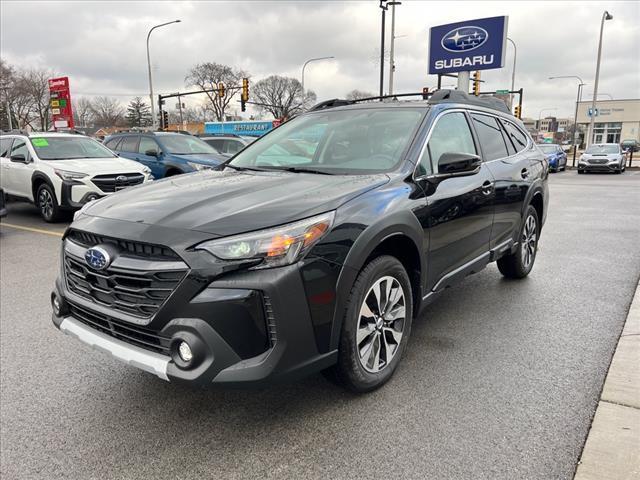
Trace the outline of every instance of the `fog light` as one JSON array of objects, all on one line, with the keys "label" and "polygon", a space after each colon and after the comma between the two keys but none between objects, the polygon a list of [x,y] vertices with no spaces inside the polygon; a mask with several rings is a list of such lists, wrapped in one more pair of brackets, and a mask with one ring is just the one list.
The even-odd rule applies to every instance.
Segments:
[{"label": "fog light", "polygon": [[55,294],[52,298],[52,307],[54,312],[56,316],[60,316],[61,310],[61,303],[59,297]]},{"label": "fog light", "polygon": [[181,341],[179,345],[178,352],[181,359],[183,361],[186,363],[190,363],[193,358],[193,354],[191,349],[188,343],[184,341]]}]

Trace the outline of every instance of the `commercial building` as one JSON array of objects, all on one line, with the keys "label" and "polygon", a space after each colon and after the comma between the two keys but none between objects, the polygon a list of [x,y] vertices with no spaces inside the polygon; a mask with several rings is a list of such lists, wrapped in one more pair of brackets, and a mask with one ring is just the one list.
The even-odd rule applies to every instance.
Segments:
[{"label": "commercial building", "polygon": [[[594,127],[594,143],[619,143],[624,140],[633,139],[640,141],[640,99],[622,99],[620,100],[605,100],[596,102],[596,113]],[[588,130],[591,117],[590,117],[592,101],[583,101],[578,103],[578,122],[580,133],[580,141],[584,144],[587,137],[585,134]]]}]

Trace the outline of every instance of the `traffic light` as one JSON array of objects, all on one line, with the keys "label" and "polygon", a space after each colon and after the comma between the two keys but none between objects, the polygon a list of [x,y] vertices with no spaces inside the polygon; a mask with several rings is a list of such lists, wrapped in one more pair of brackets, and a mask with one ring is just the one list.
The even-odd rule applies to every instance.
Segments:
[{"label": "traffic light", "polygon": [[427,87],[423,87],[422,92],[422,98],[425,100],[427,100],[429,96],[429,88]]},{"label": "traffic light", "polygon": [[476,97],[480,94],[480,71],[476,71],[474,72],[473,81],[473,92]]},{"label": "traffic light", "polygon": [[242,81],[241,102],[241,111],[244,112],[246,111],[246,102],[248,101],[249,97],[249,79],[247,78],[243,78]]},{"label": "traffic light", "polygon": [[220,82],[218,84],[218,96],[221,98],[225,97],[225,87],[224,83]]},{"label": "traffic light", "polygon": [[520,119],[521,117],[521,109],[520,105],[516,105],[514,109],[514,115],[515,117]]},{"label": "traffic light", "polygon": [[169,123],[168,113],[167,111],[163,111],[162,114],[162,128],[164,129],[168,129]]}]

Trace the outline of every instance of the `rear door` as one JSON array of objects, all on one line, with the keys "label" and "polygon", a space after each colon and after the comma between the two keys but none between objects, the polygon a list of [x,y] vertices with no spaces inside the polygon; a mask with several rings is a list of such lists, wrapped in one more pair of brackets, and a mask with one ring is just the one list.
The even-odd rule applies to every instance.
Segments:
[{"label": "rear door", "polygon": [[473,112],[472,116],[474,128],[478,136],[484,159],[495,180],[495,214],[491,237],[491,248],[499,250],[509,245],[514,233],[518,231],[520,227],[523,205],[534,174],[526,150],[528,143],[527,137],[515,124],[488,114]]},{"label": "rear door", "polygon": [[5,137],[0,137],[0,188],[4,189],[8,194],[8,175],[10,167],[10,152],[13,141],[13,138]]},{"label": "rear door", "polygon": [[[493,219],[493,177],[484,162],[478,173],[462,177],[449,178],[433,183],[428,181],[422,183],[427,199],[429,238],[428,289],[438,291],[462,278],[472,271],[477,271],[489,262],[489,244]],[[418,174],[428,176],[429,172],[438,173],[438,159],[445,153],[468,153],[477,155],[481,153],[474,139],[468,115],[462,110],[446,111],[436,119],[429,135],[429,140],[422,154]]]}]

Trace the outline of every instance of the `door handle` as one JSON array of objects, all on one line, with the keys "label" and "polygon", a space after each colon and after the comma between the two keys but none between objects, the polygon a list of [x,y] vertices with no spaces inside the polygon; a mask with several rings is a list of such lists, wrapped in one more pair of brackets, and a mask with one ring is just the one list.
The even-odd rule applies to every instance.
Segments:
[{"label": "door handle", "polygon": [[494,182],[488,181],[487,179],[482,185],[481,189],[483,194],[488,195],[490,195],[493,191],[494,186]]},{"label": "door handle", "polygon": [[529,172],[528,169],[524,168],[523,168],[521,172],[521,176],[524,180],[525,179],[529,176]]}]

